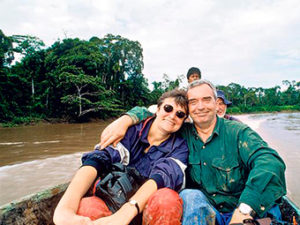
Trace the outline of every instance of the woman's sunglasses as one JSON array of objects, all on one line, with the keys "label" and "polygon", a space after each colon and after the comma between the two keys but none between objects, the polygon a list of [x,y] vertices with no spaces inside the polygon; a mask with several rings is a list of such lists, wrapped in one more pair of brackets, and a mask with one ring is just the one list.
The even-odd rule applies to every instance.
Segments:
[{"label": "woman's sunglasses", "polygon": [[[168,104],[165,104],[163,108],[165,112],[169,113],[173,111],[173,106]],[[182,111],[176,111],[176,113],[175,113],[177,117],[181,119],[185,117],[186,117],[186,113],[185,113]]]}]

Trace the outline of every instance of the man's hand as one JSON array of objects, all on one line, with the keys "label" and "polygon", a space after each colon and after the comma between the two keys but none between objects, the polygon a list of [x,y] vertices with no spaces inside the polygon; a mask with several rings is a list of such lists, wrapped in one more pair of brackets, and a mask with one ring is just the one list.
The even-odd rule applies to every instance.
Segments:
[{"label": "man's hand", "polygon": [[119,118],[107,126],[103,131],[100,137],[100,142],[99,144],[101,149],[105,148],[106,147],[111,144],[113,144],[113,146],[117,146],[116,145],[119,141],[123,139],[127,131],[127,130],[133,123],[132,119],[127,115],[123,115],[123,116]]},{"label": "man's hand", "polygon": [[254,219],[249,215],[245,215],[241,213],[237,208],[233,213],[231,220],[229,224],[243,224],[243,221],[246,219]]}]

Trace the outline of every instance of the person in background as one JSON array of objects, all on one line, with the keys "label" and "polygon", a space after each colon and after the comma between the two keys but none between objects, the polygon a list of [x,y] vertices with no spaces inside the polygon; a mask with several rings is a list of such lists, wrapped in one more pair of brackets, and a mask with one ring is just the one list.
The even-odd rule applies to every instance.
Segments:
[{"label": "person in background", "polygon": [[[278,204],[286,193],[286,185],[284,173],[286,168],[284,162],[275,150],[271,148],[258,134],[245,124],[217,117],[217,91],[211,82],[204,80],[196,80],[189,84],[187,95],[190,115],[194,123],[184,123],[179,132],[187,142],[189,149],[189,155],[187,173],[187,188],[179,193],[184,202],[182,225],[207,224],[217,224],[221,225],[234,224],[243,224],[244,219],[262,218],[271,214],[277,219],[282,219]],[[114,142],[125,133],[128,126],[146,118],[150,115],[146,108],[136,107],[131,110],[107,127],[102,133],[100,143],[101,147]]]},{"label": "person in background", "polygon": [[[187,75],[187,79],[188,83],[191,83],[192,81],[201,79],[201,72],[199,68],[195,67],[191,67],[188,71],[186,77]],[[155,113],[157,109],[157,105],[153,104],[155,105],[150,105],[148,108],[149,111],[153,113]],[[184,121],[187,122],[191,122],[191,120],[189,117]]]},{"label": "person in background", "polygon": [[201,79],[201,72],[199,68],[195,67],[191,67],[188,71],[187,73],[187,77],[188,83],[190,83],[194,81],[194,80],[198,80]]},{"label": "person in background", "polygon": [[[195,67],[192,67],[188,70],[187,75],[187,80],[189,84],[196,80],[202,79],[201,78],[201,72],[199,68]],[[193,121],[191,117],[189,116],[188,116],[185,121],[185,122],[192,123]]]},{"label": "person in background", "polygon": [[217,90],[217,102],[216,100],[217,106],[217,114],[220,118],[224,118],[229,120],[233,120],[236,121],[241,122],[240,120],[235,117],[231,116],[228,114],[226,114],[227,108],[228,107],[232,105],[232,102],[226,99],[225,94],[222,90]]},{"label": "person in background", "polygon": [[[95,151],[84,154],[82,161],[82,166],[77,172],[55,210],[53,221],[56,225],[71,225],[83,224],[90,225],[94,224],[99,225],[125,225],[130,223],[140,213],[142,213],[143,224],[160,225],[179,225],[182,214],[182,201],[177,192],[183,188],[185,181],[185,169],[187,164],[188,150],[185,140],[176,133],[180,128],[188,114],[187,98],[185,90],[173,90],[163,94],[158,101],[158,106],[156,115],[130,128],[126,133],[124,138],[115,146],[106,146],[106,148],[100,150],[99,147]],[[82,198],[102,171],[109,171],[110,165],[118,162],[136,168],[139,173],[148,180],[146,181],[131,198],[129,202],[125,203],[119,210],[112,214],[107,207],[105,202],[95,196]]]}]

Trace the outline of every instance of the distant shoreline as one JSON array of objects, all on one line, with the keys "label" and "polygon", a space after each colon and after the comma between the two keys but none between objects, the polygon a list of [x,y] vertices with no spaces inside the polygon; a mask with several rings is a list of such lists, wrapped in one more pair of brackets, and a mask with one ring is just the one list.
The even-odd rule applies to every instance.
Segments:
[{"label": "distant shoreline", "polygon": [[234,113],[228,113],[231,115],[248,115],[257,114],[261,114],[276,113],[287,113],[300,112],[300,110],[283,110],[281,111],[266,111],[250,112]]},{"label": "distant shoreline", "polygon": [[17,124],[15,123],[10,122],[6,123],[0,123],[0,128],[20,127],[27,126],[35,126],[43,124],[74,124],[99,122],[99,123],[103,122],[112,121],[116,119],[116,117],[110,117],[112,118],[104,119],[106,120],[95,118],[88,120],[90,121],[80,122],[71,122],[64,119],[56,118],[50,118],[45,119],[35,118],[29,118],[27,122]]},{"label": "distant shoreline", "polygon": [[[93,118],[88,121],[80,122],[71,122],[66,119],[62,118],[48,118],[44,119],[31,117],[26,117],[28,118],[25,118],[23,123],[13,123],[15,122],[0,123],[0,128],[14,127],[31,126],[35,126],[41,124],[65,124],[86,123],[99,122],[104,121],[102,122],[112,121],[116,119],[116,117],[112,117],[104,120],[104,119]],[[233,115],[246,115],[257,114],[278,113],[285,113],[300,112],[300,110],[290,110],[284,109],[286,110],[276,111],[263,111],[243,112],[230,112],[230,109],[228,113],[228,114]]]}]

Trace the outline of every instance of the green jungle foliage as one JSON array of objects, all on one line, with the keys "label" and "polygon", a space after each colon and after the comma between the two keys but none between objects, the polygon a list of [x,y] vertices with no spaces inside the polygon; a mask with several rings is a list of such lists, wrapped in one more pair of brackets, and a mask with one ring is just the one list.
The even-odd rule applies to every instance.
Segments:
[{"label": "green jungle foliage", "polygon": [[[92,37],[89,41],[69,38],[57,41],[51,46],[46,48],[42,40],[36,37],[21,35],[6,36],[0,29],[0,122],[9,126],[15,124],[26,124],[45,119],[55,118],[67,121],[86,121],[91,118],[99,118],[103,119],[116,116],[136,105],[147,106],[154,104],[162,93],[178,87],[185,77],[182,75],[171,81],[165,73],[162,81],[152,83],[154,88],[150,91],[147,80],[142,73],[143,67],[143,50],[139,42],[130,40],[117,35],[108,34],[102,38]],[[267,89],[261,88],[246,88],[238,84],[232,83],[227,86],[218,86],[218,88],[224,90],[234,107],[229,108],[229,112],[236,113],[266,111],[299,110],[300,106],[299,82],[286,80],[282,83],[288,88],[282,92],[279,86]],[[13,64],[16,54],[22,55],[21,59]]]}]

